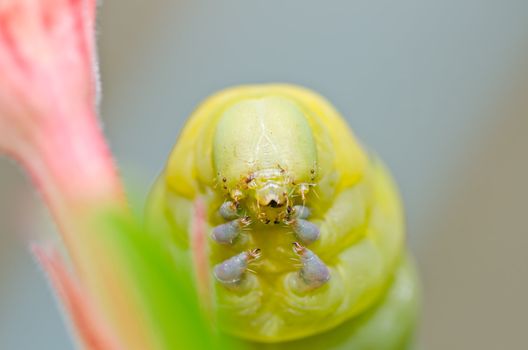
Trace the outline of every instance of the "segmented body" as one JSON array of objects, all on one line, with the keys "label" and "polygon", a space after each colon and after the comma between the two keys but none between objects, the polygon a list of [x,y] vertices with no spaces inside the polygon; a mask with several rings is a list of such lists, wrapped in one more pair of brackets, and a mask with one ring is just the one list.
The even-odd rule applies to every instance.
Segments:
[{"label": "segmented body", "polygon": [[[230,317],[222,320],[222,327],[229,332],[244,338],[265,342],[275,342],[301,338],[322,332],[379,307],[385,292],[394,287],[394,276],[408,268],[405,259],[403,215],[396,188],[384,167],[375,157],[369,156],[357,141],[344,121],[327,101],[309,90],[287,85],[263,85],[228,89],[206,100],[189,119],[153,192],[149,209],[150,220],[158,227],[162,223],[183,253],[189,246],[189,228],[193,202],[198,196],[205,200],[209,233],[208,248],[212,277],[214,265],[232,282],[226,283],[216,275],[216,306]],[[260,257],[249,262],[247,252],[258,248]],[[415,292],[414,280],[408,277],[405,282],[411,294]],[[242,271],[234,277],[231,272]]]}]

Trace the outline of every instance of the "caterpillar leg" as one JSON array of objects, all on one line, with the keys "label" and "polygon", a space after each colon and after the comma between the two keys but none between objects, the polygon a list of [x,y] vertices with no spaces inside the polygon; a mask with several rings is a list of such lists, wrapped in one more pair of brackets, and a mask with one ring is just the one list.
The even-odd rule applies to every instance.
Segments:
[{"label": "caterpillar leg", "polygon": [[311,214],[311,210],[307,207],[303,205],[295,205],[289,212],[289,218],[284,222],[291,227],[299,239],[301,241],[305,244],[309,244],[312,243],[318,239],[320,234],[320,230],[317,225],[307,220]]},{"label": "caterpillar leg", "polygon": [[248,267],[249,263],[261,257],[261,250],[257,248],[255,249],[251,249],[234,256],[218,264],[214,267],[213,274],[217,281],[228,287],[234,287],[240,283]]},{"label": "caterpillar leg", "polygon": [[293,242],[293,251],[300,257],[302,265],[297,276],[296,290],[300,292],[306,292],[320,287],[330,280],[330,272],[326,264],[314,253],[297,242]]},{"label": "caterpillar leg", "polygon": [[223,224],[217,226],[213,228],[212,237],[217,243],[227,245],[232,244],[239,235],[243,228],[249,225],[251,221],[247,216],[242,218],[236,219]]},{"label": "caterpillar leg", "polygon": [[311,214],[311,210],[307,207],[303,205],[297,205],[293,206],[293,216],[299,219],[303,219],[305,220],[309,218]]},{"label": "caterpillar leg", "polygon": [[308,244],[312,243],[318,239],[320,235],[320,231],[319,227],[315,224],[307,220],[299,218],[293,218],[285,223],[290,226],[293,230],[297,236],[304,244]]},{"label": "caterpillar leg", "polygon": [[222,218],[226,220],[233,220],[239,217],[238,212],[238,208],[237,204],[231,201],[227,201],[223,203],[219,209],[219,213]]}]

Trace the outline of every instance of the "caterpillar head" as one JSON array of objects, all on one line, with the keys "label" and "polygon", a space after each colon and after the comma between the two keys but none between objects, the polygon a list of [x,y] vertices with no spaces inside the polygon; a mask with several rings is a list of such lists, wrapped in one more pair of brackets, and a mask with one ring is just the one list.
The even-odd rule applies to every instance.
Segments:
[{"label": "caterpillar head", "polygon": [[315,143],[309,123],[301,108],[290,100],[279,96],[268,96],[260,98],[249,98],[238,101],[227,108],[220,117],[214,138],[213,159],[219,187],[226,197],[243,206],[247,210],[249,215],[265,223],[278,223],[288,219],[293,205],[297,202],[304,201],[309,188],[315,184],[317,172],[317,155]]}]

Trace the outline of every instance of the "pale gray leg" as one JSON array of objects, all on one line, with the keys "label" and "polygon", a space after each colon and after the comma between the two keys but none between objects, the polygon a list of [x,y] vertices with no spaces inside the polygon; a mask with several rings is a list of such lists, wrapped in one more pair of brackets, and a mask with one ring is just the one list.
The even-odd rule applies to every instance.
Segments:
[{"label": "pale gray leg", "polygon": [[293,208],[293,213],[296,218],[301,219],[308,219],[308,218],[311,214],[311,210],[307,207],[302,205],[295,205]]},{"label": "pale gray leg", "polygon": [[226,220],[233,220],[239,217],[237,205],[233,202],[231,201],[227,201],[223,203],[219,209],[219,214]]},{"label": "pale gray leg", "polygon": [[291,227],[299,239],[305,244],[309,244],[313,242],[319,238],[320,232],[319,227],[313,223],[309,221],[302,219],[298,219],[296,218],[288,222]]},{"label": "pale gray leg", "polygon": [[213,274],[217,281],[227,286],[232,286],[238,284],[241,280],[248,267],[248,264],[252,261],[258,259],[261,255],[260,249],[252,249],[248,251],[243,252],[224,261],[218,264],[214,267]]},{"label": "pale gray leg", "polygon": [[217,226],[213,228],[212,237],[215,241],[221,244],[232,244],[239,235],[242,229],[246,226],[250,224],[250,220],[247,216],[243,218],[240,218]]},{"label": "pale gray leg", "polygon": [[302,291],[309,291],[320,287],[329,281],[330,277],[330,271],[324,262],[314,253],[296,242],[292,244],[294,252],[300,257],[302,266],[299,272],[298,277],[301,283],[298,283],[298,286],[301,286]]}]

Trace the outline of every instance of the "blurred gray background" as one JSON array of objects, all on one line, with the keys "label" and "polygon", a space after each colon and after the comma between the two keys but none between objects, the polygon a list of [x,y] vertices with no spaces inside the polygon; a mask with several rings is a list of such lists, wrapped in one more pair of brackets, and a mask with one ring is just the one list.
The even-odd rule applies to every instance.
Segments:
[{"label": "blurred gray background", "polygon": [[[417,258],[424,285],[424,311],[419,340],[422,349],[528,349],[528,301],[528,227],[528,159],[528,1],[524,0],[290,1],[224,1],[108,0],[100,7],[98,33],[104,98],[101,107],[106,133],[124,175],[144,197],[152,180],[159,172],[186,117],[203,98],[221,88],[242,83],[269,82],[290,82],[309,86],[329,98],[346,117],[358,136],[386,160],[400,185],[406,203],[410,245]],[[0,349],[70,349],[74,346],[43,276],[27,251],[27,241],[49,227],[21,220],[29,210],[37,218],[44,209],[26,178],[12,162],[0,159]]]}]

